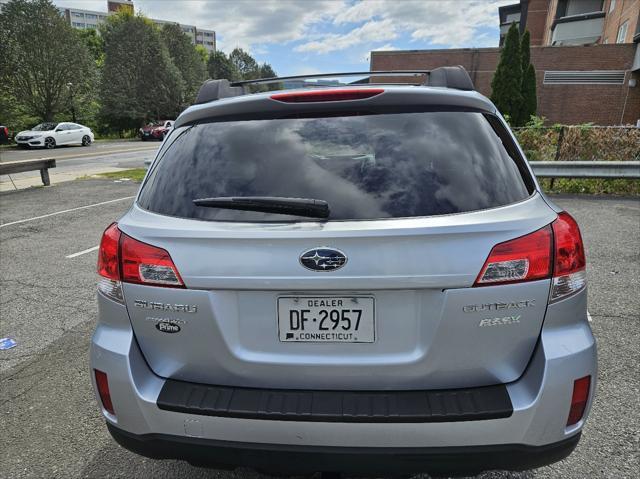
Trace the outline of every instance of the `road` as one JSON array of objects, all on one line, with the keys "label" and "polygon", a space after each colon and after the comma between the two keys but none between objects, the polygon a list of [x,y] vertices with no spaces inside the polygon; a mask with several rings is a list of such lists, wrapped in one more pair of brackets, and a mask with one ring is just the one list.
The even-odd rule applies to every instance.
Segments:
[{"label": "road", "polygon": [[[153,159],[160,144],[159,142],[143,142],[135,141],[96,141],[90,147],[74,146],[67,146],[59,147],[53,150],[37,149],[0,148],[0,162],[15,161],[42,158],[55,158],[57,166],[49,171],[52,183],[58,183],[84,176],[88,176],[103,172],[114,172],[122,169],[139,168],[144,167],[145,159]],[[0,177],[0,191],[8,191],[18,188],[42,185],[39,170]]]},{"label": "road", "polygon": [[[247,470],[227,472],[195,468],[181,461],[153,461],[136,456],[116,445],[108,435],[91,390],[88,366],[88,347],[96,313],[95,282],[96,245],[105,226],[120,216],[130,205],[138,186],[130,182],[118,183],[107,180],[89,179],[60,184],[50,188],[35,188],[0,194],[0,337],[11,335],[18,341],[17,347],[0,353],[0,399],[2,418],[0,436],[0,477],[14,478],[41,477],[211,478],[264,477]],[[483,478],[534,478],[637,477],[640,422],[640,355],[640,296],[638,292],[640,273],[640,200],[627,198],[558,197],[556,201],[577,217],[582,227],[588,255],[589,296],[592,325],[599,347],[599,383],[596,400],[582,440],[574,454],[564,461],[549,467],[518,474],[486,473]]]}]

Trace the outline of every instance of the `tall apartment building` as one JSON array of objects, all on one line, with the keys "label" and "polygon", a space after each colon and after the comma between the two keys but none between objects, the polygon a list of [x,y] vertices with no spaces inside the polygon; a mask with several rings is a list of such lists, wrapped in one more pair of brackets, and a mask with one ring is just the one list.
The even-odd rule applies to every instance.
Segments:
[{"label": "tall apartment building", "polygon": [[[97,11],[72,8],[59,7],[60,14],[67,20],[72,27],[79,29],[97,29],[99,25],[105,21],[108,15],[115,13],[121,9],[129,9],[133,12],[133,2],[130,0],[108,0],[106,12]],[[201,45],[210,52],[216,50],[216,35],[215,30],[199,28],[193,25],[186,25],[171,21],[155,19],[150,20],[159,26],[166,24],[178,24],[194,45]]]},{"label": "tall apartment building", "polygon": [[526,28],[530,32],[532,46],[557,46],[626,43],[633,43],[639,34],[640,24],[640,0],[521,0],[520,3],[499,7],[500,27],[500,45],[502,45],[507,31],[512,22],[518,24],[521,34]]}]

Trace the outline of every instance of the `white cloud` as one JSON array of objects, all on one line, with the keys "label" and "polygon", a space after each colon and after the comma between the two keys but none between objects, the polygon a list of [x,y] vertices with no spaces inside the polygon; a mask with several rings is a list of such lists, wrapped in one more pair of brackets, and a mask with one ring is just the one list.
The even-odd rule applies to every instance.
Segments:
[{"label": "white cloud", "polygon": [[169,16],[182,23],[187,23],[202,27],[215,29],[218,34],[220,48],[227,52],[238,46],[252,51],[259,50],[263,44],[284,43],[305,39],[313,30],[313,25],[326,20],[331,20],[343,6],[342,1],[324,0],[305,1],[287,0],[231,0],[201,1],[180,0],[180,7],[168,11],[162,8],[167,3],[150,0],[135,0],[136,7],[151,16],[160,18]]},{"label": "white cloud", "polygon": [[370,50],[373,51],[393,51],[398,50],[398,48],[389,43],[386,44],[372,49]]},{"label": "white cloud", "polygon": [[307,52],[328,53],[346,49],[350,47],[374,41],[394,39],[398,36],[392,19],[385,19],[381,21],[372,20],[359,27],[353,29],[345,34],[330,34],[324,35],[321,39],[305,43],[294,48],[294,50],[300,52]]},{"label": "white cloud", "polygon": [[478,29],[484,27],[496,27],[498,22],[498,7],[505,4],[513,3],[513,0],[470,0],[466,1],[452,0],[427,1],[422,0],[368,0],[354,4],[334,17],[334,24],[339,25],[356,24],[360,22],[367,22],[373,19],[391,19],[397,31],[402,31],[408,33],[413,41],[426,41],[430,43],[451,46],[474,45]]},{"label": "white cloud", "polygon": [[[136,9],[148,16],[216,30],[218,37],[218,47],[227,52],[238,46],[255,53],[266,52],[268,44],[281,45],[295,42],[291,52],[305,52],[312,55],[333,53],[355,47],[371,50],[375,46],[407,37],[417,49],[422,44],[451,46],[483,46],[498,40],[484,37],[478,31],[485,27],[498,28],[498,6],[514,2],[515,0],[259,0],[134,0]],[[53,0],[56,5],[105,11],[107,0]]]}]

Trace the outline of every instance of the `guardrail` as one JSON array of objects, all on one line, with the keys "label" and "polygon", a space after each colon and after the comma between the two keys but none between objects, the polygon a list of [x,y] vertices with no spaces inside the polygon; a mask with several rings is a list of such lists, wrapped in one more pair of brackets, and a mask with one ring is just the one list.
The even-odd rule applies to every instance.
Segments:
[{"label": "guardrail", "polygon": [[[640,161],[627,161],[623,162],[605,161],[531,161],[530,164],[536,176],[540,178],[563,178],[586,179],[640,179]],[[147,168],[151,165],[152,160],[145,160],[144,163]]]},{"label": "guardrail", "polygon": [[46,158],[42,159],[13,161],[7,162],[0,162],[0,175],[10,175],[10,174],[36,170],[40,170],[40,174],[43,183],[46,187],[50,185],[50,181],[48,169],[56,167],[56,160],[51,158]]},{"label": "guardrail", "polygon": [[540,178],[567,178],[586,179],[590,178],[595,179],[640,179],[640,161],[550,161],[531,161],[530,164],[536,176]]}]

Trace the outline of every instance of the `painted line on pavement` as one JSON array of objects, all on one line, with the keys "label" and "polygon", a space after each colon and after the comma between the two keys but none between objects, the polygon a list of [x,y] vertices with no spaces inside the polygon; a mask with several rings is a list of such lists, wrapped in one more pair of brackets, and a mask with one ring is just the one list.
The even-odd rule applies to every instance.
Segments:
[{"label": "painted line on pavement", "polygon": [[587,312],[587,318],[589,322],[592,322],[592,317],[588,311]]},{"label": "painted line on pavement", "polygon": [[0,224],[0,228],[12,225],[24,223],[62,214],[103,205],[135,198],[135,196],[128,196],[126,197],[120,198],[97,203],[83,206],[60,211],[38,216],[30,218],[24,219],[2,224]]},{"label": "painted line on pavement", "polygon": [[99,248],[99,246],[95,246],[79,252],[78,252],[65,256],[65,257],[69,259],[73,258],[95,251]]}]

